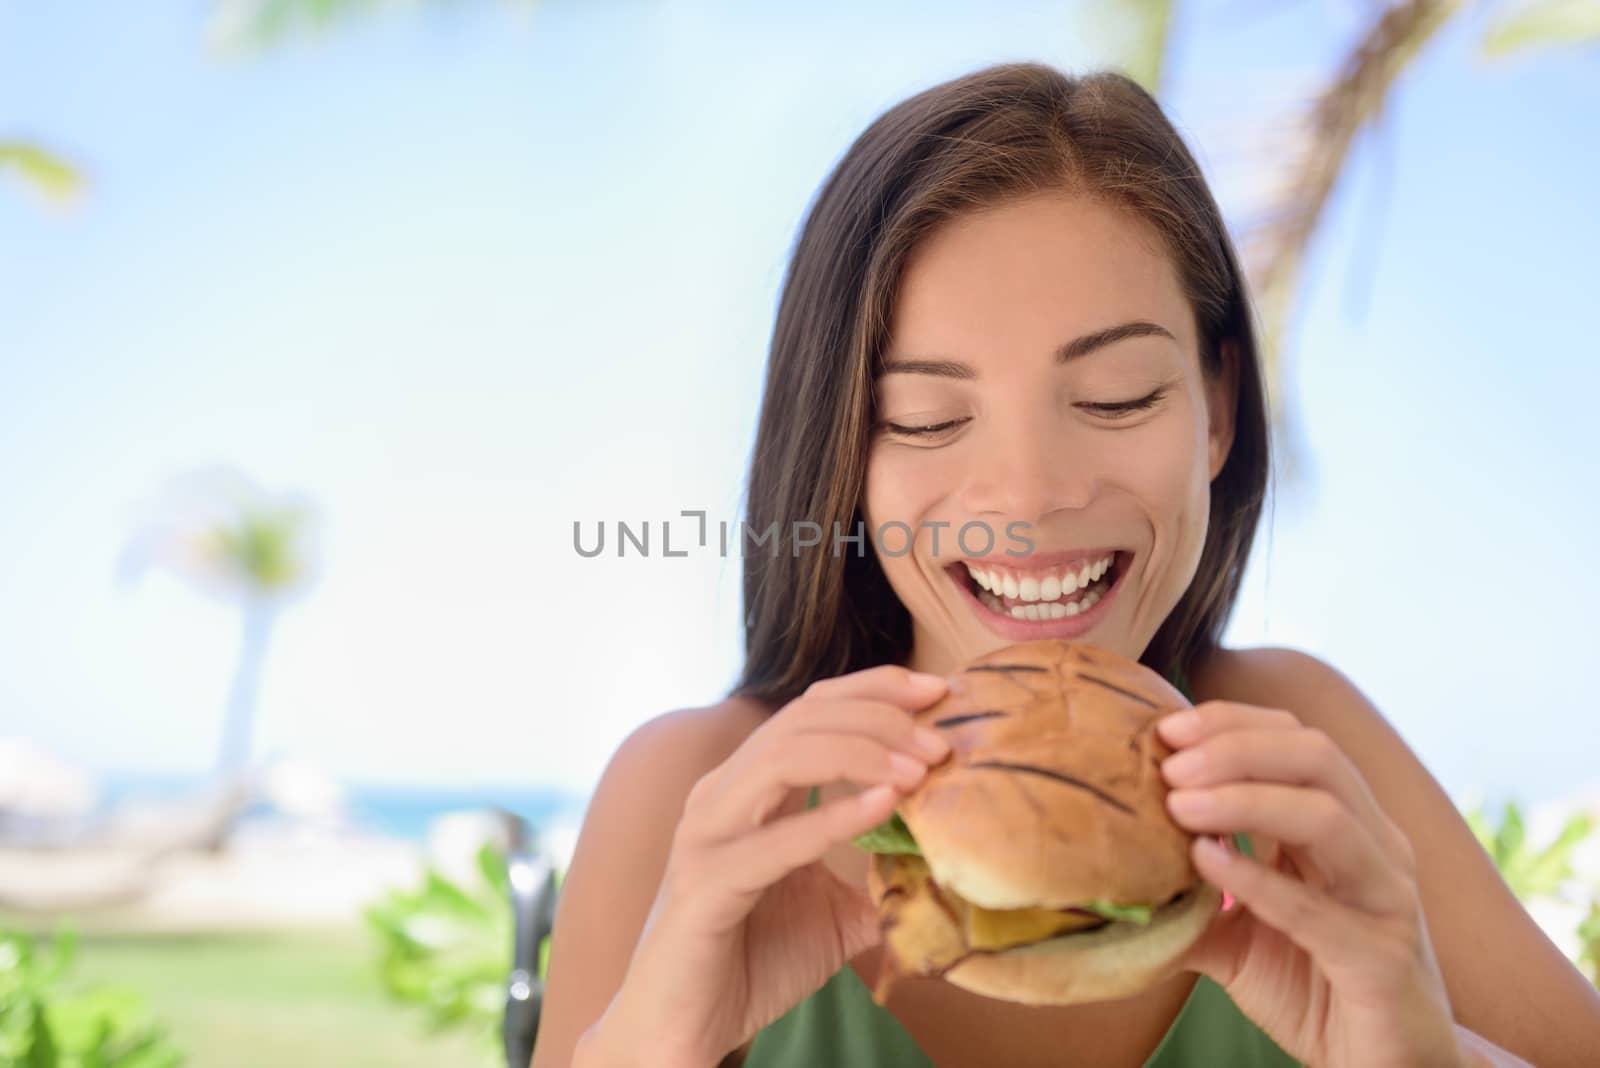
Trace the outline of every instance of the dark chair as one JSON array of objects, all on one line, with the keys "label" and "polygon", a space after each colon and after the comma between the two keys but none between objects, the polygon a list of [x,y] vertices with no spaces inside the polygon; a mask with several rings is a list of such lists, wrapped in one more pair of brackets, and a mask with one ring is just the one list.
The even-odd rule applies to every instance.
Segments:
[{"label": "dark chair", "polygon": [[531,842],[527,822],[519,817],[512,822],[512,846],[506,858],[514,923],[513,966],[508,980],[506,1005],[503,1023],[503,1041],[508,1068],[529,1068],[539,1025],[544,985],[538,966],[541,946],[552,930],[558,891],[553,861]]}]

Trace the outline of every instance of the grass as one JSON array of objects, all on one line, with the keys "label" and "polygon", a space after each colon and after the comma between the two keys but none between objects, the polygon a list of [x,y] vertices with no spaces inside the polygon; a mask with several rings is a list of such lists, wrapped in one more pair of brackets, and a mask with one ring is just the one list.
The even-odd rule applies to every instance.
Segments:
[{"label": "grass", "polygon": [[72,985],[104,983],[131,986],[141,991],[175,1043],[187,1053],[186,1068],[423,1068],[493,1068],[502,1063],[494,1048],[461,1033],[427,1035],[419,1012],[389,1002],[378,978],[372,941],[363,929],[239,935],[126,935],[83,933]]}]

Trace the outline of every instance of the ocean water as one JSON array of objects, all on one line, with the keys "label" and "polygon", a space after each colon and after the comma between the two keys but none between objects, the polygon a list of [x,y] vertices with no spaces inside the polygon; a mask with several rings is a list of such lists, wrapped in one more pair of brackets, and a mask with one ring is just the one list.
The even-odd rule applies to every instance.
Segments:
[{"label": "ocean water", "polygon": [[386,786],[352,788],[348,794],[351,817],[365,828],[400,838],[422,840],[431,820],[449,812],[470,809],[501,808],[523,817],[533,829],[574,826],[581,820],[586,798],[550,789],[528,788],[499,790],[461,789],[412,789]]},{"label": "ocean water", "polygon": [[[346,815],[360,829],[408,840],[424,841],[431,821],[450,812],[499,808],[523,817],[535,833],[551,828],[572,829],[580,823],[588,797],[548,787],[454,787],[342,784]],[[101,811],[106,811],[123,802],[170,801],[199,795],[206,790],[209,781],[199,776],[169,776],[121,775],[101,780]],[[245,821],[279,819],[282,815],[271,803],[259,802],[247,809],[243,817]]]}]

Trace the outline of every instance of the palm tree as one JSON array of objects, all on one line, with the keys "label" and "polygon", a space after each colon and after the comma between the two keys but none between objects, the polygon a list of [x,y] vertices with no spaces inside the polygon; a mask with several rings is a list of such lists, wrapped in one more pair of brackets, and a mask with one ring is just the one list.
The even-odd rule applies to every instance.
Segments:
[{"label": "palm tree", "polygon": [[307,532],[311,511],[305,500],[270,496],[246,476],[228,469],[210,469],[177,476],[157,494],[152,510],[124,551],[121,570],[125,578],[136,577],[153,564],[161,565],[195,588],[235,603],[241,611],[242,629],[239,655],[230,687],[216,765],[221,778],[235,777],[249,762],[261,673],[274,624],[285,604],[308,584],[310,570]]},{"label": "palm tree", "polygon": [[[1382,119],[1391,96],[1423,49],[1464,6],[1461,0],[1399,0],[1380,6],[1327,82],[1303,104],[1292,151],[1277,154],[1279,171],[1267,202],[1240,234],[1241,255],[1252,286],[1260,321],[1262,358],[1272,400],[1273,429],[1280,440],[1286,478],[1292,482],[1306,460],[1294,437],[1284,382],[1287,325],[1299,300],[1302,268],[1331,196],[1349,170],[1351,149],[1360,132]],[[1481,56],[1501,58],[1532,48],[1600,43],[1600,0],[1508,0],[1493,21],[1480,46]],[[1174,0],[1094,0],[1089,27],[1106,41],[1120,68],[1156,96],[1160,92],[1175,5]]]}]

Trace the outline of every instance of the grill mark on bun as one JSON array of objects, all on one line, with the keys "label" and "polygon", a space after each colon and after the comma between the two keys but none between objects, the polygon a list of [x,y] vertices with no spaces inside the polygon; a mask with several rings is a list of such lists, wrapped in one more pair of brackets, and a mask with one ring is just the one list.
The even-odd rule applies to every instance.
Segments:
[{"label": "grill mark on bun", "polygon": [[1007,717],[1009,713],[999,710],[991,710],[950,716],[934,721],[932,725],[936,727],[946,728],[958,726],[971,722],[995,718]]},{"label": "grill mark on bun", "polygon": [[979,761],[969,764],[971,768],[985,768],[1012,771],[1040,776],[1087,791],[1105,803],[1131,816],[1136,814],[1133,808],[1120,800],[1090,783],[1058,771],[1033,765],[1001,761]]},{"label": "grill mark on bun", "polygon": [[1162,707],[1143,694],[1124,688],[1099,677],[1080,671],[1077,676],[1087,682],[1091,682],[1151,708],[1159,708]]},{"label": "grill mark on bun", "polygon": [[1052,670],[1045,666],[1022,664],[985,664],[969,666],[963,670],[967,672],[996,672],[1000,673],[1015,672],[1048,673]]}]

